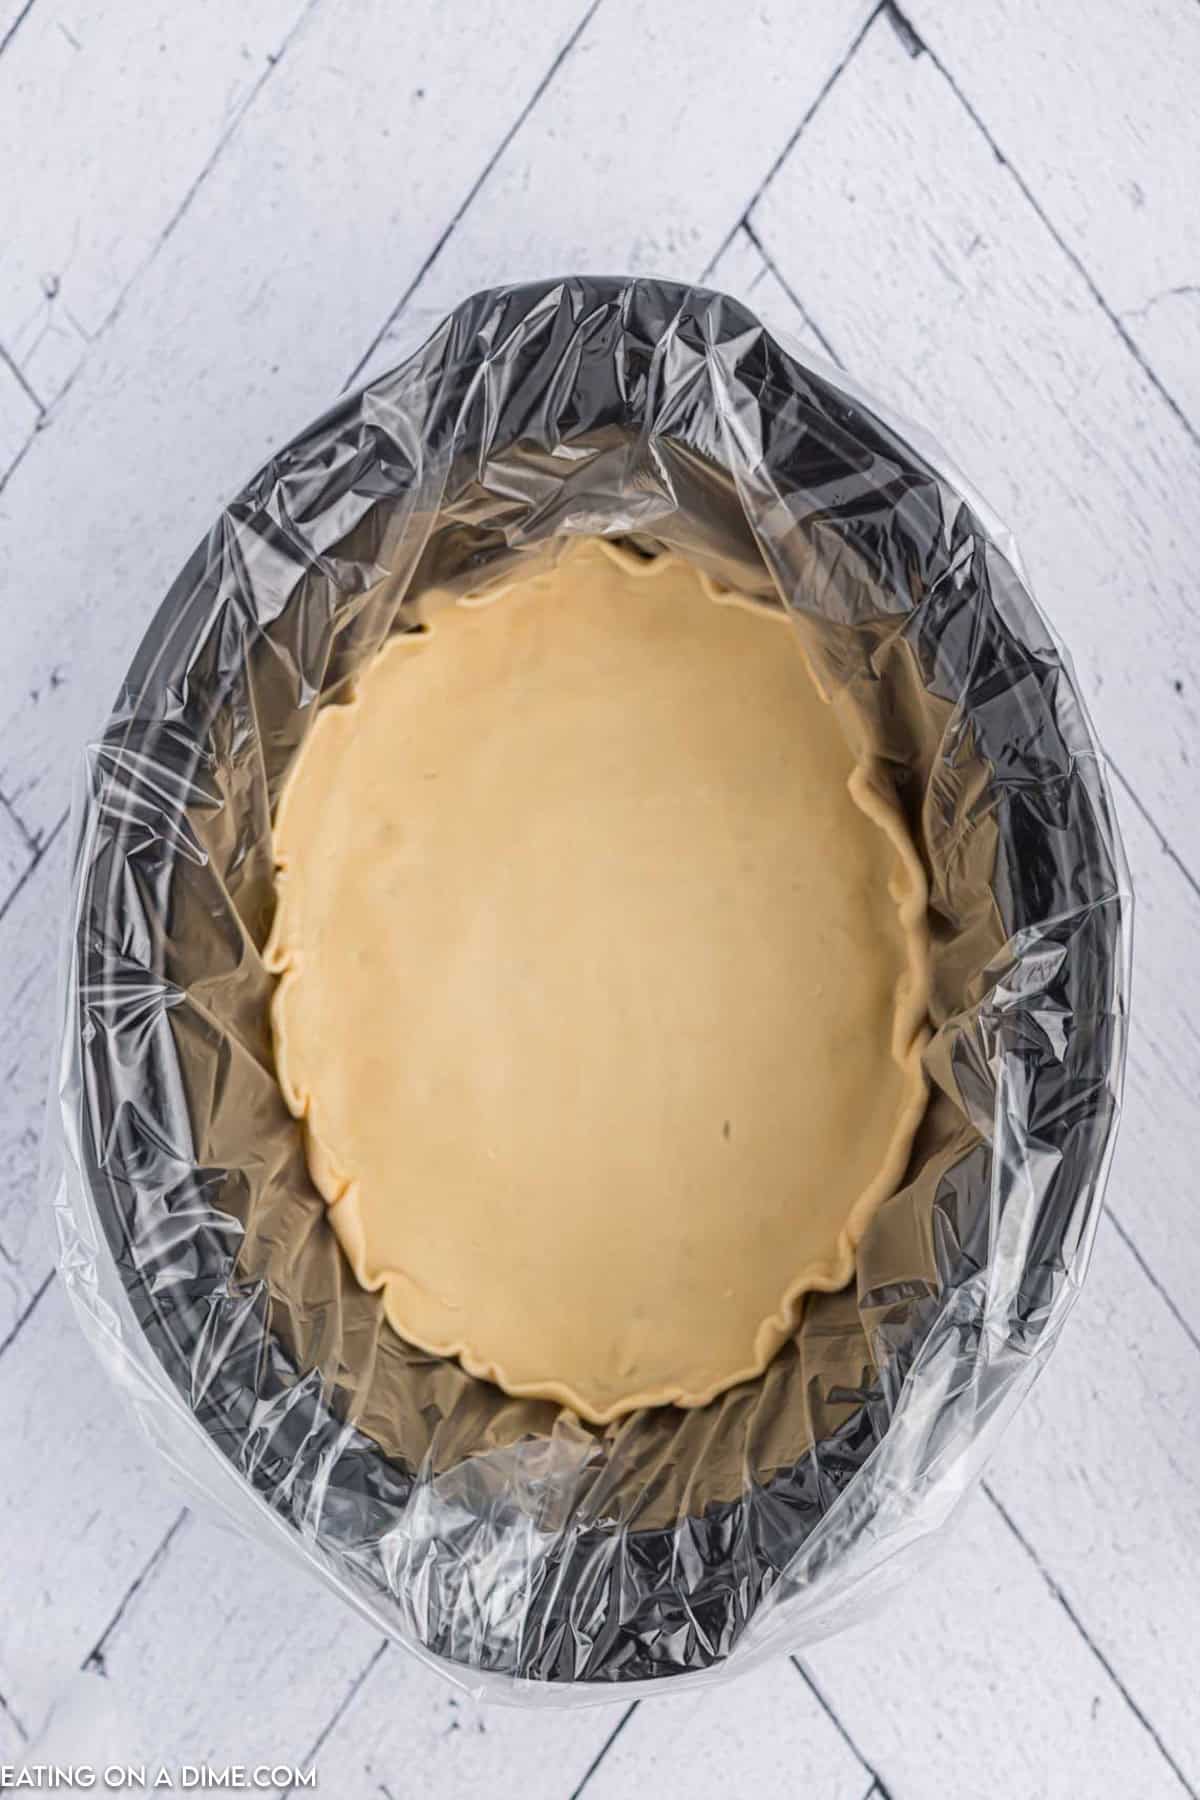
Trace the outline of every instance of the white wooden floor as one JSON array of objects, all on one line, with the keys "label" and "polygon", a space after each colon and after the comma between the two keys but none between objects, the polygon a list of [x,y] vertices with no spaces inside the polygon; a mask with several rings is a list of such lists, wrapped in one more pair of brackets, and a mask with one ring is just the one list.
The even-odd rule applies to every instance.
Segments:
[{"label": "white wooden floor", "polygon": [[[872,0],[476,0],[0,0],[0,1633],[0,1764],[69,1753],[213,1763],[314,1760],[335,1800],[528,1796],[543,1800],[805,1795],[817,1800],[1200,1796],[1200,1107],[1200,107],[1199,0],[908,0],[905,16]],[[68,793],[82,738],[103,711],[166,581],[253,467],[361,371],[385,367],[418,326],[479,285],[575,269],[711,278],[832,355],[936,431],[1017,532],[1043,604],[1070,643],[1115,775],[1140,906],[1127,1111],[1090,1279],[1059,1351],[931,1574],[878,1622],[707,1695],[576,1712],[477,1711],[287,1568],[186,1508],[68,1318],[36,1196]]]}]

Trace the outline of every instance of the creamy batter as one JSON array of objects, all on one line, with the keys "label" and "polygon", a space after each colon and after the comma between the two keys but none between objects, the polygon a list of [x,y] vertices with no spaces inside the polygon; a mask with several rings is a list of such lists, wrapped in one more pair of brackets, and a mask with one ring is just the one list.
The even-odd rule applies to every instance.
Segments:
[{"label": "creamy batter", "polygon": [[395,638],[366,671],[353,702],[323,710],[287,782],[277,814],[278,909],[267,960],[280,975],[272,1010],[280,1084],[305,1130],[310,1167],[359,1282],[383,1293],[387,1318],[402,1337],[520,1395],[552,1398],[601,1423],[643,1404],[698,1405],[762,1369],[796,1326],[804,1292],[844,1286],[871,1211],[898,1185],[926,1096],[920,1062],[926,1001],[924,880],[910,840],[812,678],[791,625],[778,611],[717,592],[686,564],[665,556],[649,564],[593,540],[571,549],[553,570],[476,601],[430,601],[425,632]]}]

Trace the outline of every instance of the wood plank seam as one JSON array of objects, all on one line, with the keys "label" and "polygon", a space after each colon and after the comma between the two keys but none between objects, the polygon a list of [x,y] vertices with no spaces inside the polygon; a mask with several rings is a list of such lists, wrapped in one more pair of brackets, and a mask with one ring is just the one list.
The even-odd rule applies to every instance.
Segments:
[{"label": "wood plank seam", "polygon": [[84,1658],[80,1666],[83,1671],[92,1671],[102,1676],[106,1675],[105,1652],[108,1644],[136,1596],[169,1552],[174,1539],[190,1516],[190,1509],[185,1506],[180,1510],[170,1527],[138,1574],[125,1591],[115,1610],[93,1647]]},{"label": "wood plank seam", "polygon": [[1162,851],[1175,866],[1190,889],[1200,900],[1200,883],[1185,860],[1176,850],[1164,831],[1113,759],[1105,751],[1105,760],[1116,784],[1120,787],[1157,838]]},{"label": "wood plank seam", "polygon": [[1060,233],[1017,166],[1002,148],[947,66],[922,38],[893,0],[882,1],[907,38],[918,45],[944,79],[1002,167],[1006,168],[1028,203],[1064,256],[1070,261],[1129,353],[1171,411],[1193,444],[1200,450],[1200,432],[1153,367],[1128,329],[1121,314],[1112,307],[1085,263]]},{"label": "wood plank seam", "polygon": [[439,257],[493,169],[545,93],[581,38],[602,4],[602,0],[593,1],[551,62],[530,97],[506,131],[412,279],[354,366],[343,386],[343,390],[353,386],[359,374],[402,313],[412,296]]},{"label": "wood plank seam", "polygon": [[56,1271],[52,1268],[35,1290],[4,1339],[0,1343],[0,1359],[10,1348],[33,1313],[54,1279]]},{"label": "wood plank seam", "polygon": [[25,4],[0,40],[0,56],[2,56],[28,16],[36,0],[26,0]]},{"label": "wood plank seam", "polygon": [[867,1800],[873,1795],[877,1795],[879,1800],[893,1800],[882,1777],[862,1750],[850,1732],[800,1656],[791,1653],[788,1659],[815,1699],[867,1775],[870,1785],[867,1792]]},{"label": "wood plank seam", "polygon": [[982,1491],[1039,1573],[1049,1592],[1062,1609],[1091,1653],[1174,1774],[1183,1792],[1192,1800],[1197,1800],[1196,1790],[1192,1787],[1150,1720],[1121,1680],[1110,1662],[1091,1637],[1071,1603],[986,1480],[981,1483]]},{"label": "wood plank seam", "polygon": [[0,1691],[0,1710],[10,1722],[20,1739],[24,1742],[28,1742],[28,1733],[22,1721],[12,1706],[7,1700],[4,1694]]},{"label": "wood plank seam", "polygon": [[1108,1219],[1136,1262],[1153,1289],[1157,1292],[1165,1305],[1199,1355],[1200,1353],[1200,1338],[1184,1316],[1143,1255],[1109,1200],[1104,1206]]},{"label": "wood plank seam", "polygon": [[[363,1685],[389,1648],[389,1640],[383,1639],[365,1665],[355,1677],[330,1717],[298,1765],[303,1769],[312,1768],[322,1747],[355,1699]],[[285,1800],[294,1791],[294,1782],[277,1792],[278,1800]]]},{"label": "wood plank seam", "polygon": [[[139,278],[153,263],[184,217],[202,186],[269,80],[283,61],[289,48],[322,1],[309,0],[283,37],[276,52],[267,56],[265,68],[248,90],[242,103],[232,114],[198,173],[187,187],[181,200],[161,230],[148,255],[137,267],[108,312],[89,337],[89,349],[121,313],[127,297]],[[75,378],[76,370],[60,394],[60,400]]]},{"label": "wood plank seam", "polygon": [[9,370],[37,411],[40,419],[45,416],[46,408],[18,363],[4,345],[0,342],[0,360]]},{"label": "wood plank seam", "polygon": [[701,271],[700,283],[707,281],[712,270],[736,236],[739,229],[746,226],[750,213],[789,158],[808,125],[813,120],[870,33],[873,26],[887,8],[888,0],[879,0],[851,41],[845,52],[826,78],[819,91],[737,218]]},{"label": "wood plank seam", "polygon": [[[186,214],[201,187],[299,32],[322,1],[309,0],[259,77],[231,117],[206,160],[158,236],[148,256],[138,265],[97,327],[87,336],[88,352],[122,313],[132,290],[153,263]],[[391,315],[386,320],[345,385],[350,385],[355,377],[440,252],[494,164],[535,105],[603,1],[595,0],[550,66],[528,102],[498,146]],[[48,411],[37,398],[17,363],[5,354],[1,345],[0,352],[39,410],[39,423],[10,465],[0,476],[0,494],[32,443],[38,431],[51,423],[87,361],[86,354],[67,378]],[[1,53],[28,12],[28,5],[0,45]]]},{"label": "wood plank seam", "polygon": [[26,455],[39,434],[48,422],[50,415],[45,413],[38,421],[6,468],[0,471],[0,495],[2,495],[8,482]]},{"label": "wood plank seam", "polygon": [[39,840],[31,834],[10,802],[4,801],[5,806],[21,830],[24,837],[32,843],[33,847],[30,861],[0,903],[0,924],[13,904],[48,852],[69,818],[69,810],[64,810],[43,840]]},{"label": "wood plank seam", "polygon": [[570,1796],[568,1800],[579,1800],[592,1778],[603,1762],[608,1753],[639,1707],[640,1702],[635,1700],[628,1706],[599,1750]]},{"label": "wood plank seam", "polygon": [[830,361],[840,368],[844,366],[828,339],[799,299],[789,281],[785,278],[768,250],[760,239],[750,221],[746,219],[742,221],[741,230],[762,259],[765,266],[775,278],[803,319],[806,326],[819,343]]},{"label": "wood plank seam", "polygon": [[[37,838],[28,828],[7,796],[0,789],[0,808],[10,819],[29,849],[36,862],[39,849]],[[3,905],[7,905],[8,901],[7,896]]]}]

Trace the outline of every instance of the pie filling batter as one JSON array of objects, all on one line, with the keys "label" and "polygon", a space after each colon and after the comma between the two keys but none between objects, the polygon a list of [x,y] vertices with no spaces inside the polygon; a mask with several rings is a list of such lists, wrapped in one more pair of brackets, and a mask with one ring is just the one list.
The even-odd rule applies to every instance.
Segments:
[{"label": "pie filling batter", "polygon": [[585,540],[550,571],[473,601],[429,600],[425,631],[394,638],[364,673],[353,701],[322,711],[288,780],[277,813],[278,909],[267,960],[280,975],[272,1010],[280,1084],[304,1129],[310,1166],[359,1283],[382,1291],[387,1319],[402,1337],[520,1395],[552,1398],[599,1424],[646,1404],[699,1405],[761,1370],[796,1328],[805,1292],[844,1286],[871,1213],[899,1184],[924,1104],[925,884],[906,830],[811,676],[794,630],[780,611],[715,589],[688,564]]}]

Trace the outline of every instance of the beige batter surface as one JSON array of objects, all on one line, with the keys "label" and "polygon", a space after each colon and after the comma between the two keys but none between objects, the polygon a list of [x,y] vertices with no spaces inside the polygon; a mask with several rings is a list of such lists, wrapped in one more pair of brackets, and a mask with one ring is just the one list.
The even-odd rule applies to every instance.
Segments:
[{"label": "beige batter surface", "polygon": [[920,1064],[925,1006],[925,892],[919,864],[895,813],[877,795],[810,675],[792,628],[779,613],[715,591],[687,565],[584,543],[553,570],[482,600],[427,608],[428,631],[392,641],[363,676],[355,701],[322,712],[285,788],[276,819],[279,907],[267,958],[281,976],[272,1010],[279,1072],[289,1106],[304,1120],[310,1165],[359,1282],[384,1291],[387,1318],[403,1337],[519,1394],[550,1397],[601,1423],[643,1404],[697,1405],[762,1369],[796,1325],[804,1292],[845,1285],[869,1214],[897,1186],[926,1097]]}]

